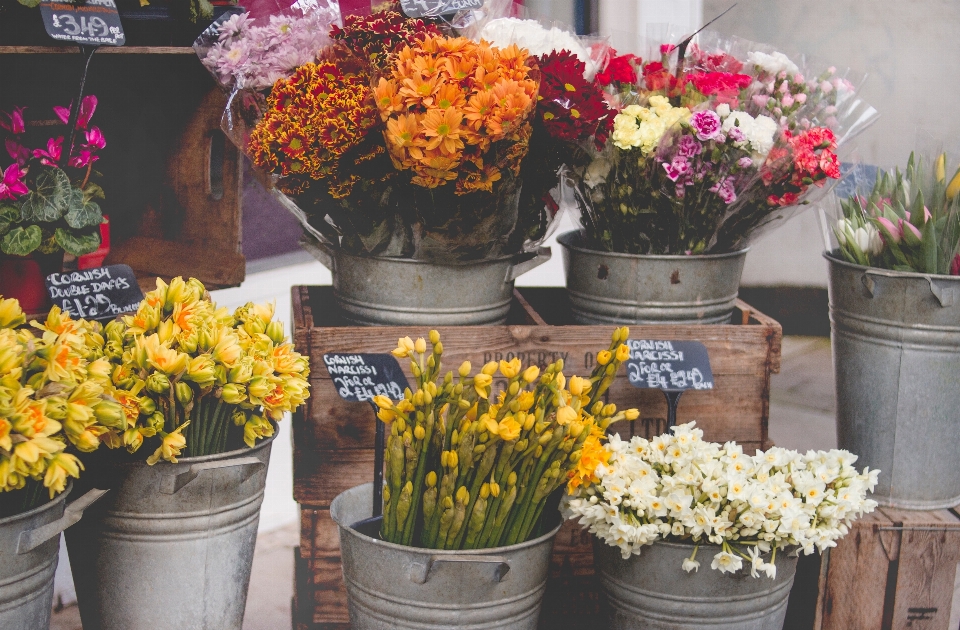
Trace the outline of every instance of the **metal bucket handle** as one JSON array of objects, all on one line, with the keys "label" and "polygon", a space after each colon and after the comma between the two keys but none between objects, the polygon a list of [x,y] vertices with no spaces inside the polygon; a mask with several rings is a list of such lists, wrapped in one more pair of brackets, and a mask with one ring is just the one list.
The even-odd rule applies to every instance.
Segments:
[{"label": "metal bucket handle", "polygon": [[510,567],[508,560],[502,556],[464,555],[450,555],[430,555],[425,564],[414,563],[410,566],[409,577],[412,582],[419,584],[423,584],[427,582],[432,569],[435,564],[444,562],[470,564],[495,564],[494,579],[498,583],[502,581],[509,571]]},{"label": "metal bucket handle", "polygon": [[536,253],[530,258],[521,261],[515,264],[508,270],[505,278],[505,282],[511,282],[515,280],[523,274],[551,260],[552,252],[550,247],[539,247]]},{"label": "metal bucket handle", "polygon": [[[931,276],[926,276],[930,286],[930,290],[942,308],[947,308],[955,306],[960,302],[960,286],[955,282],[946,282]],[[861,282],[865,289],[868,297],[873,298],[875,290],[875,281],[872,276],[882,277],[886,277],[886,274],[873,273],[871,270],[866,270],[861,277]]]},{"label": "metal bucket handle", "polygon": [[67,505],[62,516],[55,521],[34,529],[21,532],[18,541],[16,554],[24,554],[29,552],[48,541],[79,521],[82,517],[84,510],[102,497],[109,490],[92,489],[73,502]]},{"label": "metal bucket handle", "polygon": [[241,483],[245,482],[256,472],[266,464],[256,457],[250,456],[227,460],[195,463],[182,472],[161,475],[159,493],[173,495],[200,475],[201,471],[234,467],[245,467],[245,471]]},{"label": "metal bucket handle", "polygon": [[335,271],[335,265],[336,253],[331,245],[325,241],[318,238],[300,238],[299,245],[314,257],[332,273]]}]

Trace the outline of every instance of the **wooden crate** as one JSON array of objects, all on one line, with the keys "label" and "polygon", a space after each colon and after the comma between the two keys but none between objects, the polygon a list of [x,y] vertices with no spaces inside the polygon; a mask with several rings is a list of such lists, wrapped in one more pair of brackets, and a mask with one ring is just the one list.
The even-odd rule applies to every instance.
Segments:
[{"label": "wooden crate", "polygon": [[854,523],[849,534],[822,558],[817,587],[818,593],[813,630],[955,630],[956,626],[949,626],[960,554],[960,519],[954,510],[912,511],[884,507]]},{"label": "wooden crate", "polygon": [[[428,327],[356,327],[344,325],[335,308],[331,287],[293,287],[294,340],[297,350],[311,358],[311,396],[303,412],[294,415],[294,497],[301,505],[301,534],[295,613],[298,628],[337,630],[348,623],[339,559],[338,535],[328,513],[329,503],[338,493],[372,479],[375,422],[369,405],[345,403],[337,396],[321,357],[326,352],[390,352],[401,336],[426,336]],[[739,301],[734,324],[702,326],[657,325],[631,328],[632,338],[702,341],[709,350],[715,383],[714,390],[685,392],[678,409],[678,422],[696,420],[710,441],[738,441],[747,451],[770,446],[767,432],[770,375],[780,369],[781,328],[778,323]],[[506,326],[440,327],[448,367],[469,360],[477,367],[489,361],[518,357],[526,364],[545,365],[563,357],[566,375],[589,375],[597,351],[608,346],[613,326],[571,326],[563,289],[521,289],[515,292],[514,306]],[[562,529],[555,545],[547,601],[556,618],[542,620],[543,627],[582,628],[592,628],[599,605],[593,576],[591,539],[570,523]],[[642,410],[639,421],[612,427],[621,433],[651,437],[665,431],[666,406],[661,392],[635,389],[622,377],[611,388],[608,398],[622,408],[636,406]]]}]

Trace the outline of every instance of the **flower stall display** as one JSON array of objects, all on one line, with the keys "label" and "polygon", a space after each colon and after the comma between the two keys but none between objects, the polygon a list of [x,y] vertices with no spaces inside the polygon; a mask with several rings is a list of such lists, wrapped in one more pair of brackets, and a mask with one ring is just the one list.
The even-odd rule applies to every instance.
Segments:
[{"label": "flower stall display", "polygon": [[[769,628],[781,628],[798,553],[808,554],[835,546],[855,519],[874,510],[878,503],[867,496],[878,483],[879,470],[854,468],[857,456],[843,450],[798,452],[776,447],[749,456],[735,443],[718,444],[703,440],[703,432],[689,422],[653,439],[610,437],[591,467],[572,478],[562,506],[565,518],[575,519],[595,536],[596,560],[604,592],[615,602],[611,627],[637,627],[629,624],[670,615],[678,628],[694,628],[704,621],[735,623],[736,615],[754,612]],[[660,580],[646,599],[619,587],[614,577],[624,580],[645,573],[631,584],[643,590]],[[720,611],[705,598],[732,595],[740,602]],[[772,585],[752,584],[736,578],[746,574]],[[669,599],[680,599],[682,606],[671,605]]]},{"label": "flower stall display", "polygon": [[96,96],[88,95],[81,100],[78,112],[71,112],[74,106],[53,108],[54,113],[64,126],[68,125],[72,114],[76,115],[76,127],[48,136],[38,131],[49,127],[29,128],[26,108],[18,107],[0,114],[0,139],[4,141],[6,160],[0,157],[0,292],[19,299],[21,306],[29,312],[45,311],[49,304],[42,280],[49,274],[62,270],[65,254],[79,256],[96,251],[100,246],[103,217],[97,199],[103,198],[103,191],[96,181],[95,163],[106,142],[100,129],[90,122],[98,104]]},{"label": "flower stall display", "polygon": [[[835,248],[828,244],[829,284],[833,355],[836,375],[838,444],[856,452],[871,466],[892,472],[881,479],[876,492],[879,502],[905,508],[934,510],[960,502],[960,473],[949,466],[932,475],[921,472],[943,457],[951,458],[949,445],[960,438],[960,392],[945,380],[960,368],[960,215],[960,171],[948,179],[947,156],[941,153],[925,157],[911,155],[905,170],[881,171],[873,187],[862,187],[849,198],[839,202],[839,215],[834,224]],[[920,449],[900,449],[907,436],[940,436]]]},{"label": "flower stall display", "polygon": [[626,328],[615,330],[610,347],[597,353],[597,366],[589,378],[564,377],[562,360],[544,367],[524,366],[519,359],[487,363],[476,373],[467,361],[454,372],[442,373],[443,345],[436,330],[426,339],[401,338],[393,355],[409,359],[416,391],[408,389],[399,401],[377,395],[378,419],[390,426],[386,443],[382,519],[371,519],[372,484],[355,487],[336,496],[329,511],[339,528],[342,563],[353,626],[371,627],[388,614],[393,628],[511,627],[532,630],[536,627],[549,566],[553,539],[560,527],[555,501],[569,477],[585,467],[594,468],[604,430],[612,422],[637,419],[637,409],[620,410],[603,399],[621,363],[629,357]]},{"label": "flower stall display", "polygon": [[[121,420],[100,435],[100,440],[115,450],[89,462],[87,475],[97,487],[111,491],[66,535],[83,625],[108,629],[148,627],[170,630],[189,627],[237,628],[241,626],[269,460],[277,422],[302,404],[308,395],[308,363],[285,338],[282,324],[274,319],[274,306],[249,303],[232,311],[217,307],[199,280],[175,278],[168,284],[158,279],[156,290],[147,293],[137,312],[105,325],[102,348],[108,375],[122,409]],[[132,584],[150,597],[116,598]]]},{"label": "flower stall display", "polygon": [[[31,630],[48,627],[53,604],[54,580],[60,545],[60,533],[80,519],[85,509],[103,493],[97,489],[78,497],[73,482],[84,470],[83,457],[100,446],[100,435],[123,424],[123,410],[111,393],[109,362],[98,352],[102,330],[97,323],[73,320],[54,306],[45,321],[25,326],[25,316],[16,299],[0,297],[0,558],[0,627],[12,630]],[[68,495],[72,503],[65,508]]]}]

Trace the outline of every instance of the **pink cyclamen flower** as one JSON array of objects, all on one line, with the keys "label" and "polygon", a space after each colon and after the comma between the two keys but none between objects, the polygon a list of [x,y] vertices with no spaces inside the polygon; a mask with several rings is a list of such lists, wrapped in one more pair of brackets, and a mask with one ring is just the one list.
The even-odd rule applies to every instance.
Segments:
[{"label": "pink cyclamen flower", "polygon": [[20,196],[29,192],[29,190],[23,180],[25,176],[26,172],[20,169],[19,164],[10,164],[3,173],[3,178],[0,182],[0,199],[9,199],[13,200]]},{"label": "pink cyclamen flower", "polygon": [[[77,129],[86,130],[89,123],[96,109],[98,101],[96,95],[87,95],[82,99],[77,121]],[[73,104],[72,101],[69,107],[56,106],[52,109],[63,124],[69,124],[69,120]]]},{"label": "pink cyclamen flower", "polygon": [[19,135],[25,133],[25,124],[23,116],[24,107],[14,107],[11,112],[0,112],[0,127],[8,131],[14,135]]},{"label": "pink cyclamen flower", "polygon": [[90,164],[98,160],[100,158],[87,149],[82,149],[79,153],[72,156],[68,161],[68,165],[75,168],[84,168]]},{"label": "pink cyclamen flower", "polygon": [[63,136],[56,139],[52,138],[48,140],[46,150],[36,148],[33,152],[33,156],[40,159],[42,164],[49,166],[57,166],[61,158],[62,150]]},{"label": "pink cyclamen flower", "polygon": [[28,148],[12,139],[9,138],[5,140],[5,147],[8,154],[21,166],[25,166],[29,159],[30,159],[31,153]]},{"label": "pink cyclamen flower", "polygon": [[697,138],[702,141],[706,141],[715,139],[720,135],[721,129],[721,119],[717,113],[709,110],[694,113],[690,119],[690,124],[696,132]]},{"label": "pink cyclamen flower", "polygon": [[103,149],[106,145],[105,139],[101,131],[98,127],[94,126],[85,132],[86,143],[84,147],[90,150],[98,150]]}]

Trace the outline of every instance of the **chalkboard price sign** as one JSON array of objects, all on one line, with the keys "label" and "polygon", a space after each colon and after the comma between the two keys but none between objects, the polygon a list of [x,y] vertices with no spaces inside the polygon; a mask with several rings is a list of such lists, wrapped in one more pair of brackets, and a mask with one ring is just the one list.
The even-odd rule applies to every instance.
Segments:
[{"label": "chalkboard price sign", "polygon": [[47,292],[53,303],[59,306],[72,317],[99,320],[108,320],[124,313],[135,312],[143,298],[143,294],[138,284],[133,270],[128,265],[112,265],[108,266],[71,272],[50,274],[46,279]]},{"label": "chalkboard price sign", "polygon": [[350,402],[370,402],[377,395],[384,395],[396,401],[403,397],[404,391],[408,385],[407,379],[395,357],[389,354],[358,354],[328,353],[323,355],[323,360],[340,397]]},{"label": "chalkboard price sign", "polygon": [[403,11],[408,17],[417,18],[437,16],[455,13],[462,10],[473,10],[480,9],[483,5],[483,0],[401,0],[401,7]]},{"label": "chalkboard price sign", "polygon": [[84,45],[101,46],[99,45],[122,46],[125,42],[125,36],[114,0],[90,0],[74,2],[43,0],[40,5],[42,19],[48,35],[55,39]]},{"label": "chalkboard price sign", "polygon": [[709,390],[714,386],[708,351],[702,343],[693,341],[631,340],[626,341],[630,351],[630,358],[626,361],[628,381],[635,387],[657,389],[668,391]]}]

